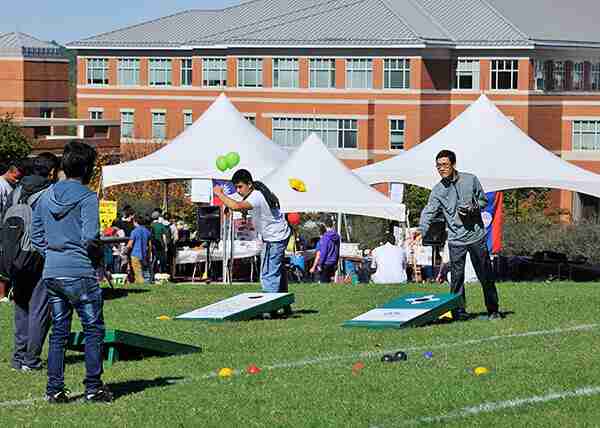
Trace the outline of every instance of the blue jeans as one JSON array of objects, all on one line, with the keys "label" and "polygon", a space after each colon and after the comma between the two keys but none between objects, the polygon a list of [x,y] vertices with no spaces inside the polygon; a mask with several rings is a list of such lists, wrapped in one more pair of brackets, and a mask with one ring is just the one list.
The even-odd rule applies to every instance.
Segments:
[{"label": "blue jeans", "polygon": [[103,304],[102,293],[96,278],[77,278],[68,280],[54,279],[45,279],[44,283],[48,291],[50,305],[52,316],[52,330],[49,341],[48,370],[48,377],[47,394],[54,394],[64,389],[64,361],[66,345],[70,334],[73,309],[76,310],[82,324],[85,341],[85,358],[86,374],[84,382],[86,393],[96,392],[102,384],[101,377],[103,372],[102,357],[102,348],[105,332],[105,327],[103,317]]},{"label": "blue jeans", "polygon": [[283,241],[273,242],[263,242],[261,269],[260,279],[263,292],[268,293],[284,293],[288,292],[287,272],[285,268],[284,258],[289,239],[289,237]]}]

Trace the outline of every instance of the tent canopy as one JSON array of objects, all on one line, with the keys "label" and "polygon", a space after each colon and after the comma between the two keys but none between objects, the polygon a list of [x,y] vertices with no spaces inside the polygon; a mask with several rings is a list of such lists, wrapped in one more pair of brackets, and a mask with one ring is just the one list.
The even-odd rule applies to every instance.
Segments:
[{"label": "tent canopy", "polygon": [[[224,94],[221,94],[202,116],[171,142],[159,150],[143,158],[103,168],[103,186],[107,187],[120,184],[153,180],[190,179],[230,179],[235,169],[246,168],[257,178],[261,178],[277,167],[288,157],[288,153],[270,140],[247,120],[241,114]],[[221,172],[216,168],[216,159],[231,152],[237,152],[240,156],[240,163],[236,168]]]},{"label": "tent canopy", "polygon": [[[262,180],[280,200],[281,210],[285,212],[338,212],[404,221],[404,206],[391,200],[361,180],[328,150],[321,140],[315,134],[311,134],[296,151],[292,154],[285,163]],[[306,192],[299,192],[292,189],[288,181],[293,178],[302,180],[306,187]]]},{"label": "tent canopy", "polygon": [[370,184],[388,182],[408,183],[431,189],[440,179],[435,168],[435,157],[440,150],[446,149],[454,151],[457,157],[457,169],[474,174],[479,178],[484,188],[487,192],[521,188],[542,187],[569,190],[600,197],[600,176],[578,167],[563,160],[533,140],[505,116],[486,96],[482,96],[448,125],[427,140],[406,152],[384,161],[354,170],[364,181]]}]

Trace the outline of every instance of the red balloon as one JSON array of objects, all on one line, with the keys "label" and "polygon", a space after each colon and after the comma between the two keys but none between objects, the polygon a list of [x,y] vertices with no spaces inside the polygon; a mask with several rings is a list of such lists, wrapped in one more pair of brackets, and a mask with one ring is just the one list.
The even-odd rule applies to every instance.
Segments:
[{"label": "red balloon", "polygon": [[299,213],[289,213],[288,216],[288,220],[290,224],[295,226],[299,224],[300,224],[300,222],[301,218]]}]

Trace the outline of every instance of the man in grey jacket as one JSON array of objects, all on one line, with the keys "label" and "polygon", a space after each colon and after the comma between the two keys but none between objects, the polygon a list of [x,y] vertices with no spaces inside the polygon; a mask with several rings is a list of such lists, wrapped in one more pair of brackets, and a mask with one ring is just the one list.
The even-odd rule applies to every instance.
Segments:
[{"label": "man in grey jacket", "polygon": [[444,217],[447,225],[451,275],[451,292],[462,296],[461,308],[453,313],[454,318],[461,320],[468,319],[468,315],[465,310],[466,305],[464,283],[466,254],[468,252],[479,280],[483,288],[485,304],[488,312],[488,318],[492,320],[500,318],[497,289],[494,281],[490,257],[487,248],[485,230],[481,216],[481,210],[487,206],[487,197],[477,177],[471,174],[460,172],[455,169],[456,163],[456,156],[454,152],[447,150],[441,150],[436,157],[436,167],[441,177],[441,181],[433,187],[428,203],[421,213],[419,231],[421,235],[427,234],[433,219],[441,213]]}]

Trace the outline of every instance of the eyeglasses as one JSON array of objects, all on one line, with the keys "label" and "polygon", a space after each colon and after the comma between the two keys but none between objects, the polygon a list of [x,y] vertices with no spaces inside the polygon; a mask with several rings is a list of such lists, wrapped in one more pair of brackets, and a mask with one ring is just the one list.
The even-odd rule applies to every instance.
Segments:
[{"label": "eyeglasses", "polygon": [[452,165],[451,163],[439,163],[435,165],[438,170],[445,169],[449,169],[453,166]]}]

